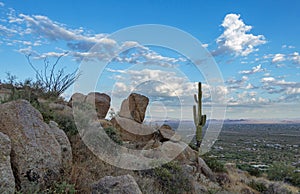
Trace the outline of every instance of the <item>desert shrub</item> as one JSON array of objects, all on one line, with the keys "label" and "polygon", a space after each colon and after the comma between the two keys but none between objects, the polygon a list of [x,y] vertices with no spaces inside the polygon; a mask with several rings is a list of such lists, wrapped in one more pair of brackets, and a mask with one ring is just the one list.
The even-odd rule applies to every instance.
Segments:
[{"label": "desert shrub", "polygon": [[144,174],[143,175],[143,177],[149,177],[153,178],[158,182],[159,186],[158,185],[159,189],[160,190],[164,193],[172,194],[183,193],[191,191],[192,187],[187,175],[187,173],[186,175],[182,169],[182,168],[178,162],[173,161],[158,167],[150,170],[146,170],[138,173]]},{"label": "desert shrub", "polygon": [[47,193],[62,194],[74,194],[76,193],[75,186],[72,184],[70,184],[66,182],[61,182],[63,183],[56,183],[53,189],[49,192]]},{"label": "desert shrub", "polygon": [[30,66],[34,71],[36,75],[36,79],[40,84],[44,90],[44,93],[46,97],[58,97],[70,87],[79,78],[79,74],[77,74],[77,70],[71,73],[66,74],[64,68],[59,69],[57,70],[56,68],[60,60],[65,54],[63,54],[59,56],[53,64],[50,64],[50,62],[47,57],[44,60],[44,66],[42,70],[36,68],[32,63],[30,59],[30,55],[26,56],[28,63]]},{"label": "desert shrub", "polygon": [[189,145],[193,150],[198,151],[199,151],[197,145],[195,144],[197,143],[193,141],[189,143]]},{"label": "desert shrub", "polygon": [[293,174],[292,172],[290,183],[291,181],[291,185],[292,184],[295,186],[300,187],[300,173],[298,172],[294,172]]},{"label": "desert shrub", "polygon": [[116,129],[113,127],[107,127],[109,128],[104,128],[104,130],[109,137],[115,142],[120,145],[123,145],[123,141],[122,141],[120,136]]},{"label": "desert shrub", "polygon": [[275,162],[269,167],[269,168],[267,172],[267,176],[270,180],[279,181],[284,181],[288,179],[290,179],[291,175],[292,175],[293,171],[294,170],[292,166],[284,164],[285,163]]},{"label": "desert shrub", "polygon": [[225,168],[224,163],[216,159],[217,158],[210,157],[207,155],[203,155],[202,157],[203,159],[211,170],[214,172],[218,172],[222,173],[223,172],[227,172]]},{"label": "desert shrub", "polygon": [[61,129],[69,136],[76,135],[78,132],[74,119],[72,115],[68,115],[56,113],[54,113],[53,120],[58,124],[60,129]]},{"label": "desert shrub", "polygon": [[242,170],[245,171],[246,171],[252,176],[260,177],[262,175],[262,171],[260,170],[259,169],[247,164],[238,164],[237,167]]},{"label": "desert shrub", "polygon": [[257,182],[253,180],[247,185],[253,189],[262,193],[267,191],[268,189],[268,188],[264,183],[260,182]]}]

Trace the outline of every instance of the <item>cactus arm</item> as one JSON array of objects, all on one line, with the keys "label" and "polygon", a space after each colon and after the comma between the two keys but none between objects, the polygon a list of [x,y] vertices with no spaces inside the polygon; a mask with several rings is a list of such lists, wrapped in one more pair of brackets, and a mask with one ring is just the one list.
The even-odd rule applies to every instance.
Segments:
[{"label": "cactus arm", "polygon": [[201,126],[205,126],[206,122],[206,115],[202,115],[201,118],[200,126],[201,124]]},{"label": "cactus arm", "polygon": [[194,94],[194,99],[197,104],[198,104],[198,101],[197,96],[198,95]]},{"label": "cactus arm", "polygon": [[193,109],[194,123],[196,127],[198,123],[198,120],[196,112],[196,106],[195,105],[194,104]]}]

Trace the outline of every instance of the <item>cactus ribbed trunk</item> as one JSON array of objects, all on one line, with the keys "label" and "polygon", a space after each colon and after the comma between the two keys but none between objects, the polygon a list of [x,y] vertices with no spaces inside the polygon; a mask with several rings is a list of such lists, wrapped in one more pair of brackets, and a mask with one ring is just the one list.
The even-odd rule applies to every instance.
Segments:
[{"label": "cactus ribbed trunk", "polygon": [[[194,95],[194,98],[197,105],[197,108],[195,104],[193,107],[194,121],[196,128],[196,137],[197,147],[199,148],[201,144],[202,140],[202,128],[205,126],[206,122],[206,115],[202,115],[202,91],[201,82],[199,82],[198,85],[198,96],[196,95]],[[198,112],[197,110],[198,107]]]}]

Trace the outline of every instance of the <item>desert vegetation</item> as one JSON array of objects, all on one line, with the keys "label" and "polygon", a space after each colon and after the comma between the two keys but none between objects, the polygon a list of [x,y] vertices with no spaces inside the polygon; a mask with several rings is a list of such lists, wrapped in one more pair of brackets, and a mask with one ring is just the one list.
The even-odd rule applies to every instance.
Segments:
[{"label": "desert vegetation", "polygon": [[[133,188],[145,193],[218,193],[226,192],[233,193],[270,193],[270,190],[291,193],[296,193],[299,186],[299,174],[298,167],[291,165],[297,163],[299,158],[299,143],[297,137],[290,134],[299,134],[299,127],[285,129],[286,136],[275,126],[268,126],[258,133],[250,130],[244,126],[234,125],[225,127],[218,141],[214,146],[212,151],[198,158],[198,147],[202,137],[202,127],[204,127],[206,118],[201,112],[201,93],[198,97],[198,111],[194,108],[195,118],[198,134],[188,148],[174,160],[161,166],[151,169],[139,171],[123,170],[101,160],[94,155],[83,142],[78,132],[72,112],[72,104],[60,96],[60,91],[65,87],[58,89],[52,85],[60,78],[50,81],[50,77],[46,76],[48,81],[43,82],[41,77],[34,81],[30,79],[21,82],[13,75],[7,73],[7,78],[1,82],[0,89],[10,92],[1,99],[1,104],[17,103],[22,104],[27,103],[18,100],[27,100],[42,116],[44,122],[50,125],[54,121],[65,134],[70,144],[72,162],[64,166],[59,178],[53,181],[49,179],[50,184],[41,185],[37,184],[38,180],[32,182],[33,186],[28,190],[23,190],[16,181],[16,193],[56,193],[60,194],[67,193],[89,193],[93,191],[110,192],[101,179],[112,180],[111,176],[116,177],[123,181],[127,178],[132,181],[128,176],[133,178],[134,183],[129,183]],[[170,140],[175,132],[167,125],[162,126],[152,135],[143,140],[124,132],[116,119],[108,120],[104,118],[109,109],[99,101],[97,109],[98,122],[102,125],[105,132],[115,143],[130,148],[147,149],[167,145],[178,146],[177,140]],[[148,104],[146,97],[134,93],[124,100],[124,104],[132,102],[131,98],[138,99],[144,103],[143,111],[137,112],[130,118],[121,118],[129,122],[134,122],[134,126],[140,126],[144,118],[143,114]],[[77,95],[84,102],[96,94],[90,95]],[[267,164],[267,169],[260,169],[253,164]],[[100,99],[107,102],[108,97],[103,94],[97,94]],[[69,83],[73,83],[77,79],[71,73]],[[232,166],[228,167],[228,162],[235,163],[237,168]],[[91,108],[88,104],[84,104],[85,109],[89,110]],[[279,187],[275,182],[285,183]],[[105,107],[104,115],[101,111],[101,107]],[[128,115],[121,111],[120,115]],[[46,61],[44,69],[48,68]],[[62,147],[62,153],[67,147]],[[30,171],[28,177],[32,178]],[[279,140],[278,137],[286,137]],[[60,76],[62,72],[56,74]],[[55,68],[55,65],[50,72]]]}]

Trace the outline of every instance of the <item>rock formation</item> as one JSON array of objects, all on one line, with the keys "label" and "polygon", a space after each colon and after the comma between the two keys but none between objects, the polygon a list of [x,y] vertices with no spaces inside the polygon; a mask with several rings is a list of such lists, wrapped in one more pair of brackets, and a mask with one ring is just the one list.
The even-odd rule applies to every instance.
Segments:
[{"label": "rock formation", "polygon": [[92,92],[87,95],[84,95],[80,93],[76,93],[72,95],[68,104],[71,108],[74,102],[79,103],[85,103],[89,104],[93,107],[95,107],[97,113],[97,117],[100,119],[104,119],[106,116],[110,106],[111,98],[107,94],[96,92]]},{"label": "rock formation", "polygon": [[142,194],[142,193],[139,187],[134,178],[130,175],[124,175],[116,177],[108,176],[107,176],[101,179],[97,182],[92,185],[92,194],[118,194],[116,193],[125,194]]},{"label": "rock formation", "polygon": [[[17,189],[26,192],[32,190],[32,187],[42,187],[50,185],[60,177],[60,173],[63,169],[63,154],[62,147],[55,137],[61,136],[56,130],[55,134],[43,120],[41,113],[34,108],[28,101],[21,100],[6,103],[0,105],[0,132],[4,133],[10,138],[12,146],[11,159],[11,163],[15,179]],[[58,138],[62,142],[64,138]]]},{"label": "rock formation", "polygon": [[12,170],[10,161],[11,147],[11,142],[8,136],[0,132],[0,193],[14,194],[15,192],[15,181]]},{"label": "rock formation", "polygon": [[68,138],[64,131],[60,129],[59,128],[57,123],[53,121],[50,121],[49,124],[51,131],[58,142],[61,148],[62,161],[62,165],[64,169],[66,169],[72,165],[72,149]]},{"label": "rock formation", "polygon": [[131,119],[139,123],[141,123],[144,121],[146,109],[148,105],[149,101],[149,99],[145,96],[135,93],[133,93],[129,95],[129,97],[122,102],[121,109],[119,115],[121,117]]}]

